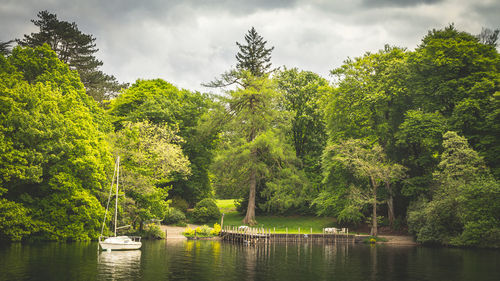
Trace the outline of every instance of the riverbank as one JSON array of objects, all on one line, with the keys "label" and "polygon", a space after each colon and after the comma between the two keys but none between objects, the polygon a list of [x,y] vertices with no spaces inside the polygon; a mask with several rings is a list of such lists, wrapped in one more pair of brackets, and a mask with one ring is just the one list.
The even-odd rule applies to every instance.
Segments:
[{"label": "riverbank", "polygon": [[[189,227],[193,229],[199,226],[199,225],[190,224],[185,227],[172,226],[162,225],[161,226],[162,231],[166,233],[166,239],[177,239],[186,240],[187,238],[182,234],[186,227],[190,226]],[[379,243],[391,245],[404,245],[411,246],[417,245],[412,236],[394,235],[380,235],[381,239],[382,237],[388,240],[384,242],[379,242]],[[220,239],[216,237],[205,238],[207,239],[214,240]]]},{"label": "riverbank", "polygon": [[184,231],[188,226],[193,229],[199,226],[197,225],[189,224],[185,227],[173,226],[165,225],[161,225],[160,227],[162,231],[166,234],[166,239],[188,239],[182,234]]}]

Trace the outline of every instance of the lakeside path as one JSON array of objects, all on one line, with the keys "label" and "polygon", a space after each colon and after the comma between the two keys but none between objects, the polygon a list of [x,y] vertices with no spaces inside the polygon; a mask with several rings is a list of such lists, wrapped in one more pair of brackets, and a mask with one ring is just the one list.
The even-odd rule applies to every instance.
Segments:
[{"label": "lakeside path", "polygon": [[412,236],[408,236],[390,235],[380,235],[378,236],[389,240],[386,242],[380,242],[384,244],[399,245],[417,245],[417,244]]},{"label": "lakeside path", "polygon": [[167,236],[166,239],[188,239],[181,233],[188,227],[194,229],[200,225],[198,225],[188,224],[187,226],[183,227],[174,226],[162,225],[160,227],[163,232],[166,232]]}]

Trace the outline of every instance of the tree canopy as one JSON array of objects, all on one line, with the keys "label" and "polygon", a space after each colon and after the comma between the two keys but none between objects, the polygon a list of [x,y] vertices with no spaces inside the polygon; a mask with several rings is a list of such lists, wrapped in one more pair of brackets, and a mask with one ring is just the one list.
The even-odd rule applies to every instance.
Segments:
[{"label": "tree canopy", "polygon": [[147,222],[168,218],[172,213],[185,220],[184,212],[199,202],[194,217],[215,219],[219,214],[212,198],[236,198],[245,224],[256,224],[256,215],[314,214],[335,217],[337,227],[354,227],[361,231],[369,225],[373,234],[408,230],[419,242],[461,246],[500,247],[500,190],[498,178],[500,174],[500,58],[496,45],[498,32],[485,29],[478,36],[460,31],[453,26],[431,30],[414,50],[386,45],[381,50],[346,59],[342,65],[332,70],[331,82],[312,72],[293,68],[272,69],[271,54],[274,49],[252,27],[245,36],[245,43],[237,43],[236,66],[208,85],[225,88],[222,95],[207,94],[181,89],[162,79],[139,80],[115,97],[103,95],[115,91],[116,81],[98,70],[103,63],[96,59],[96,38],[79,31],[76,24],[58,20],[55,14],[44,11],[33,22],[41,31],[25,36],[12,51],[8,42],[0,44],[0,219],[0,239],[15,241],[31,239],[54,240],[88,240],[99,236],[114,158],[121,156],[121,187],[118,209],[120,223],[133,225],[129,233],[145,234]]},{"label": "tree canopy", "polygon": [[236,68],[239,71],[246,71],[250,72],[253,76],[260,77],[264,75],[269,73],[271,69],[271,53],[274,49],[274,47],[266,48],[267,41],[264,41],[263,37],[258,34],[254,27],[252,27],[245,36],[246,44],[236,43],[240,51],[236,54],[237,63]]},{"label": "tree canopy", "polygon": [[88,34],[82,33],[75,22],[71,23],[57,19],[57,15],[44,10],[37,13],[38,19],[32,20],[33,24],[39,28],[38,32],[25,35],[23,39],[18,39],[17,42],[22,46],[36,47],[47,43],[56,53],[59,59],[70,66],[70,69],[78,71],[81,81],[85,86],[88,95],[92,97],[99,102],[116,95],[120,89],[124,86],[118,82],[114,76],[103,73],[99,68],[104,63],[97,59],[94,54],[99,51],[96,47],[96,38]]},{"label": "tree canopy", "polygon": [[112,117],[116,130],[121,130],[125,122],[137,122],[148,121],[154,124],[166,124],[178,132],[177,134],[184,140],[178,143],[190,162],[191,173],[187,178],[183,175],[169,179],[172,186],[170,193],[171,197],[179,196],[193,204],[211,194],[211,187],[209,179],[208,169],[212,158],[212,153],[218,134],[217,128],[212,128],[207,120],[209,112],[212,106],[212,102],[207,95],[180,89],[161,79],[139,80],[117,98],[111,101],[108,112]]},{"label": "tree canopy", "polygon": [[25,227],[29,219],[33,225],[16,235],[8,234],[13,240],[18,240],[30,234],[52,240],[83,240],[97,237],[100,230],[100,222],[104,210],[98,200],[101,190],[106,183],[107,173],[111,158],[109,147],[104,138],[103,128],[96,119],[101,116],[99,107],[87,96],[77,73],[69,69],[48,46],[44,45],[33,49],[16,47],[8,58],[0,57],[1,62],[0,105],[1,110],[0,135],[2,148],[0,170],[0,184],[6,191],[2,203],[3,207],[19,213],[23,218]]}]

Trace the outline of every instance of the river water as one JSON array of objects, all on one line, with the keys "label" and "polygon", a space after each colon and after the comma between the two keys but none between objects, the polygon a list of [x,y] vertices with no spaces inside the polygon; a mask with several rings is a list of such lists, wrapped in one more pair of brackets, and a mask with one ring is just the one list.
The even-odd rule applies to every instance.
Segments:
[{"label": "river water", "polygon": [[163,241],[144,241],[142,250],[138,251],[104,252],[98,251],[96,242],[80,243],[61,243],[15,244],[0,245],[0,280],[240,280],[380,280],[500,280],[500,250],[483,250],[443,248],[431,248],[416,246],[369,245],[363,244],[280,243],[252,246],[238,245],[215,241],[161,240]]}]

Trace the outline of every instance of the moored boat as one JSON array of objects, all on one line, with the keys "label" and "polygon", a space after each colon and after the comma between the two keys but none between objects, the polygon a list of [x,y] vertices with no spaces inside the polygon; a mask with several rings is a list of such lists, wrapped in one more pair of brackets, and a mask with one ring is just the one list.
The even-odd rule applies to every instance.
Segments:
[{"label": "moored boat", "polygon": [[99,244],[102,250],[108,250],[106,251],[117,250],[135,250],[140,249],[142,245],[141,241],[141,237],[135,236],[123,236],[107,237],[103,237],[101,236],[99,240]]},{"label": "moored boat", "polygon": [[[141,237],[135,236],[117,236],[117,224],[118,196],[119,180],[120,162],[120,158],[118,155],[115,165],[115,169],[113,177],[106,210],[104,218],[101,232],[101,236],[99,238],[99,245],[102,250],[110,251],[115,250],[135,250],[140,249],[142,245],[141,241]],[[112,192],[114,184],[115,174],[116,176],[116,190],[115,203],[114,226],[114,236],[108,237],[103,236],[104,227],[111,197]]]}]

